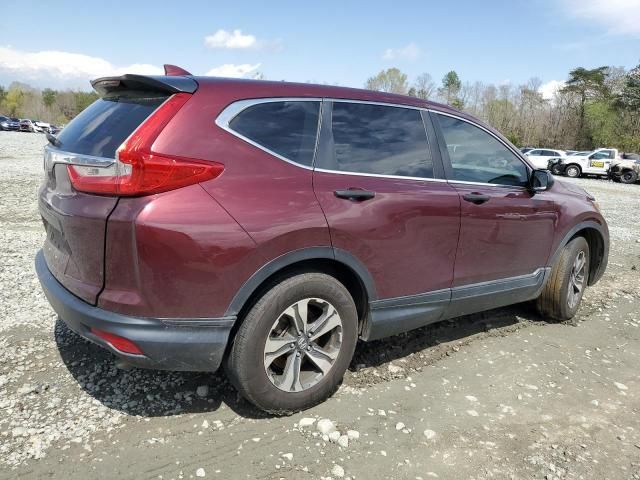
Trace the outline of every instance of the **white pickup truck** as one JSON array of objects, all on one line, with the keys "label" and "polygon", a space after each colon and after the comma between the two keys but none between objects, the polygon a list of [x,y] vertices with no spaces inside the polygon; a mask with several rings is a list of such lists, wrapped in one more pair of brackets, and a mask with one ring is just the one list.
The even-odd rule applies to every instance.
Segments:
[{"label": "white pickup truck", "polygon": [[564,174],[569,177],[579,177],[582,175],[596,175],[608,177],[610,166],[617,161],[621,160],[618,150],[613,148],[599,148],[586,155],[572,155],[562,158],[564,170]]}]

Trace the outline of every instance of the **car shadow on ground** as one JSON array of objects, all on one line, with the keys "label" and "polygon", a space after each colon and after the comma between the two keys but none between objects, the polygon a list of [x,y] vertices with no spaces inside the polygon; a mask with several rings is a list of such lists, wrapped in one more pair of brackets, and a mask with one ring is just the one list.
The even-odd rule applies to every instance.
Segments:
[{"label": "car shadow on ground", "polygon": [[[270,418],[270,415],[254,407],[238,395],[221,370],[215,373],[201,372],[173,372],[131,368],[120,364],[110,352],[82,338],[67,328],[63,321],[58,318],[55,325],[54,336],[61,358],[67,369],[83,390],[108,408],[119,410],[125,414],[146,417],[168,416],[192,413],[215,412],[224,404],[240,416],[255,419]],[[345,382],[350,383],[349,374],[371,367],[376,367],[423,351],[435,361],[461,341],[471,341],[480,334],[508,334],[510,326],[542,320],[530,304],[521,304],[432,324],[400,335],[367,343],[359,342]]]}]

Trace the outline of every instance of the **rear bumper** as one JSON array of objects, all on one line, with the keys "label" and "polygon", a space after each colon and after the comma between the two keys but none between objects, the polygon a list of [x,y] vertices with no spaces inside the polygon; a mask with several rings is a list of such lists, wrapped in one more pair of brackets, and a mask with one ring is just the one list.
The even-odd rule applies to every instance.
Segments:
[{"label": "rear bumper", "polygon": [[[91,305],[79,299],[61,285],[48,269],[42,251],[36,255],[35,264],[36,271],[46,297],[54,310],[69,328],[81,336],[109,350],[117,356],[138,367],[168,370],[195,371],[216,371],[219,367],[236,317],[185,319],[140,318],[118,314]],[[91,328],[102,330],[129,339],[139,346],[145,355],[134,355],[121,352],[116,349],[108,342],[92,333]]]}]

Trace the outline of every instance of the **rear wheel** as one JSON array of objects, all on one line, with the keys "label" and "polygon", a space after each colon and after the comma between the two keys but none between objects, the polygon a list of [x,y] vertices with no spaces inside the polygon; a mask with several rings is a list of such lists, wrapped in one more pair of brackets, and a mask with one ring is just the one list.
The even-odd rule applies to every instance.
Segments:
[{"label": "rear wheel", "polygon": [[565,173],[568,177],[575,178],[579,177],[581,174],[581,170],[579,166],[577,165],[571,164],[573,165],[568,165],[565,170]]},{"label": "rear wheel", "polygon": [[638,174],[633,170],[625,170],[620,177],[620,180],[622,183],[629,184],[635,183],[638,179]]},{"label": "rear wheel", "polygon": [[229,378],[243,396],[258,407],[271,413],[287,413],[309,408],[323,401],[333,393],[340,382],[352,358],[357,340],[357,312],[354,302],[346,288],[332,276],[319,273],[305,273],[286,279],[266,292],[248,312],[236,335],[226,363]]},{"label": "rear wheel", "polygon": [[556,320],[567,320],[573,318],[577,311],[587,285],[589,268],[589,247],[587,241],[582,237],[576,237],[565,246],[554,266],[540,296],[536,301],[538,310],[542,315],[550,317]]}]

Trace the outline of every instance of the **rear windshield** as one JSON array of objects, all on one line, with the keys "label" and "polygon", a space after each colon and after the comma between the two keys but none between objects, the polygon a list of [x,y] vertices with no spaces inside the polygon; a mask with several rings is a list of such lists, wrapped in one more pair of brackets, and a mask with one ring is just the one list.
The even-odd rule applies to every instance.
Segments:
[{"label": "rear windshield", "polygon": [[165,96],[151,96],[147,93],[143,94],[129,93],[116,96],[105,97],[96,101],[83,111],[62,130],[58,137],[60,150],[86,155],[109,158],[115,158],[115,153],[118,148],[143,121],[169,97]]}]

